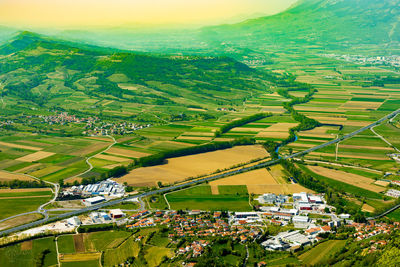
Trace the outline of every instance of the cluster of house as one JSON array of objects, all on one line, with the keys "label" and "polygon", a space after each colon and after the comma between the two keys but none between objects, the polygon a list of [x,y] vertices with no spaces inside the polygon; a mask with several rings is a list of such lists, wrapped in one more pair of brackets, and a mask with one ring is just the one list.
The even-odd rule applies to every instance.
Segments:
[{"label": "cluster of house", "polygon": [[195,240],[197,241],[193,241],[192,244],[189,245],[183,248],[179,248],[177,252],[177,254],[182,255],[189,253],[191,253],[192,254],[188,256],[195,257],[197,257],[203,254],[204,250],[204,248],[208,246],[210,243],[209,241],[203,240]]},{"label": "cluster of house", "polygon": [[363,240],[380,234],[388,234],[392,233],[395,229],[400,229],[400,223],[396,222],[392,224],[382,223],[377,223],[373,221],[371,221],[367,223],[353,223],[345,226],[348,227],[354,227],[356,232],[354,233],[354,237],[355,237],[357,241]]},{"label": "cluster of house", "polygon": [[150,213],[139,213],[130,217],[132,219],[136,220],[136,223],[127,225],[128,228],[149,227],[160,225],[166,225],[174,232],[169,234],[169,238],[186,237],[212,237],[216,236],[227,237],[227,236],[231,237],[235,240],[239,240],[242,242],[246,242],[250,239],[258,238],[261,234],[261,230],[259,228],[251,226],[252,227],[237,225],[230,225],[227,220],[222,218],[222,213],[217,211],[213,213],[196,211],[185,212],[184,214],[180,214],[176,211],[158,211],[150,216],[145,216]]},{"label": "cluster of house", "polygon": [[396,198],[399,198],[400,196],[400,190],[393,189],[389,189],[386,193],[385,195],[388,196]]},{"label": "cluster of house", "polygon": [[[109,198],[118,198],[122,197],[125,193],[125,186],[114,181],[110,179],[108,179],[98,183],[85,185],[75,186],[63,189],[61,193],[61,197],[76,196],[80,197],[99,196],[106,196]],[[90,200],[85,203],[86,204],[91,204]],[[96,198],[99,199],[101,198]]]},{"label": "cluster of house", "polygon": [[347,55],[327,54],[323,54],[322,56],[330,58],[332,58],[360,64],[375,64],[379,65],[386,64],[391,65],[396,67],[400,67],[400,56],[396,55],[386,56],[378,56],[368,57],[364,55]]},{"label": "cluster of house", "polygon": [[61,112],[63,113],[56,113],[55,115],[51,116],[39,115],[38,117],[42,119],[43,119],[43,121],[51,125],[54,124],[59,124],[63,125],[69,123],[82,123],[86,122],[88,125],[93,124],[99,120],[99,118],[98,117],[94,117],[80,118],[74,115],[71,115],[66,112]]},{"label": "cluster of house", "polygon": [[400,154],[390,154],[389,157],[390,157],[394,160],[398,162],[400,162]]},{"label": "cluster of house", "polygon": [[86,127],[86,131],[82,134],[98,136],[99,135],[109,135],[114,134],[121,135],[133,133],[135,131],[146,128],[151,127],[151,125],[149,124],[142,125],[134,123],[126,122],[122,122],[118,123],[102,123],[99,125],[87,125]]}]

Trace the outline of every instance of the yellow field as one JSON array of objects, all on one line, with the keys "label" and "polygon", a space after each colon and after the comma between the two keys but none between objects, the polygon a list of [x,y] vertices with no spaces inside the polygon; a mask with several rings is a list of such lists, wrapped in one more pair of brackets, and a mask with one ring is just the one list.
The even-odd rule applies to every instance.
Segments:
[{"label": "yellow field", "polygon": [[301,186],[302,185],[296,184],[289,184],[281,185],[277,184],[279,185],[247,185],[248,191],[249,193],[258,194],[272,193],[279,194],[291,194],[295,193],[306,192],[313,193],[313,191]]},{"label": "yellow field", "polygon": [[176,139],[179,140],[194,140],[207,141],[212,140],[212,137],[206,137],[190,136],[180,136]]},{"label": "yellow field", "polygon": [[108,154],[112,154],[114,155],[127,157],[136,158],[144,157],[150,155],[150,154],[126,149],[116,148],[113,147],[107,151]]},{"label": "yellow field", "polygon": [[378,185],[386,187],[390,184],[390,182],[384,181],[376,181],[375,184]]},{"label": "yellow field", "polygon": [[379,108],[382,104],[384,102],[365,102],[353,101],[349,101],[347,102],[341,106],[342,108],[347,109],[361,109],[359,110],[368,109],[375,109]]},{"label": "yellow field", "polygon": [[2,171],[0,171],[0,181],[4,181],[17,180],[29,181],[33,181],[34,179],[24,175],[14,174],[9,173]]},{"label": "yellow field", "polygon": [[279,138],[283,139],[289,137],[289,133],[287,132],[274,132],[260,131],[256,136],[256,138]]},{"label": "yellow field", "polygon": [[368,149],[379,150],[394,151],[394,149],[390,147],[382,147],[366,146],[361,146],[351,145],[347,145],[339,144],[339,148],[343,148],[358,149]]},{"label": "yellow field", "polygon": [[64,254],[60,255],[60,260],[63,262],[71,262],[86,261],[90,261],[99,259],[101,255],[101,253],[79,253],[77,254]]},{"label": "yellow field", "polygon": [[24,162],[32,162],[40,160],[51,156],[55,154],[56,153],[51,152],[39,151],[34,153],[33,153],[17,159],[16,160]]},{"label": "yellow field", "polygon": [[309,169],[317,174],[339,181],[359,187],[370,191],[376,192],[380,192],[384,191],[384,188],[376,185],[374,184],[375,180],[358,175],[341,171],[326,168],[318,166],[308,166]]},{"label": "yellow field", "polygon": [[116,180],[119,182],[126,182],[131,185],[140,186],[154,186],[159,181],[165,183],[169,183],[177,181],[181,181],[189,177],[194,177],[200,175],[208,174],[217,170],[231,167],[236,164],[249,162],[254,159],[266,157],[269,154],[259,145],[252,146],[241,146],[228,149],[177,158],[168,159],[167,164],[136,169],[123,177]]},{"label": "yellow field", "polygon": [[371,213],[375,212],[375,208],[367,204],[363,204],[362,209],[362,211],[366,212],[370,212]]},{"label": "yellow field", "polygon": [[29,146],[16,144],[3,142],[0,142],[0,146],[4,146],[8,147],[24,149],[28,150],[32,150],[37,151],[42,150],[42,148],[38,147]]},{"label": "yellow field", "polygon": [[51,191],[51,189],[49,188],[29,188],[25,189],[0,189],[0,194],[3,193],[13,193],[30,192],[36,192]]},{"label": "yellow field", "polygon": [[102,159],[110,161],[119,162],[125,162],[130,160],[130,159],[114,156],[101,154],[94,157],[95,158]]},{"label": "yellow field", "polygon": [[249,193],[260,194],[268,193],[283,194],[290,194],[302,192],[312,192],[312,190],[309,190],[297,184],[288,184],[283,177],[283,169],[280,165],[276,165],[269,168],[272,170],[268,171],[267,169],[261,169],[237,175],[214,181],[210,182],[211,188],[216,187],[220,185],[246,185],[248,189]]},{"label": "yellow field", "polygon": [[53,173],[60,170],[64,168],[64,167],[54,165],[56,166],[50,166],[34,171],[29,174],[36,177],[42,177],[49,174]]},{"label": "yellow field", "polygon": [[37,163],[17,170],[14,171],[17,173],[28,173],[29,171],[33,171],[39,168],[41,168],[39,167],[43,164]]},{"label": "yellow field", "polygon": [[94,144],[83,148],[83,149],[75,151],[76,152],[71,153],[71,155],[78,156],[84,156],[100,150],[103,149],[107,148],[110,144],[105,142],[99,142],[96,144]]},{"label": "yellow field", "polygon": [[299,124],[297,123],[276,123],[266,129],[265,130],[265,131],[270,132],[286,132],[290,129],[297,126]]},{"label": "yellow field", "polygon": [[253,171],[244,173],[229,177],[214,181],[210,182],[210,185],[214,186],[219,185],[279,185],[279,184],[269,172],[265,169],[261,169]]}]

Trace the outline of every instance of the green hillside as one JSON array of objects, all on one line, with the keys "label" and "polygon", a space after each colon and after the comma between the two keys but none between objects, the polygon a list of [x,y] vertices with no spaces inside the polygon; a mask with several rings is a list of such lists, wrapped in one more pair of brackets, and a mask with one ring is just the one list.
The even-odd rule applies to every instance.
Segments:
[{"label": "green hillside", "polygon": [[227,39],[236,44],[245,45],[252,47],[262,45],[263,43],[288,45],[303,44],[312,44],[327,47],[344,47],[359,44],[398,44],[400,40],[400,1],[384,0],[379,1],[371,0],[301,0],[287,10],[276,15],[246,21],[238,24],[204,28],[203,37],[213,40],[222,40]]},{"label": "green hillside", "polygon": [[222,57],[201,57],[159,56],[147,55],[110,49],[101,48],[61,41],[28,32],[23,32],[10,41],[0,47],[0,88],[2,97],[11,101],[26,101],[29,105],[47,107],[56,107],[66,110],[73,109],[99,111],[107,108],[99,102],[106,100],[112,103],[113,109],[123,109],[127,107],[131,109],[125,115],[133,115],[142,111],[144,107],[164,106],[175,107],[192,107],[208,109],[214,109],[219,105],[229,105],[241,102],[252,94],[264,92],[269,88],[265,81],[266,74],[254,70],[245,65],[230,58]]},{"label": "green hillside", "polygon": [[85,41],[89,43],[148,52],[200,54],[226,54],[232,56],[239,54],[248,55],[255,51],[281,51],[285,48],[305,49],[303,48],[339,50],[344,49],[353,49],[361,45],[371,47],[380,52],[382,48],[388,49],[389,52],[398,53],[400,41],[400,0],[299,0],[296,4],[284,11],[275,15],[248,20],[238,24],[212,26],[198,29],[176,30],[167,30],[127,28],[120,28],[71,31],[60,32],[58,36],[64,39]]}]

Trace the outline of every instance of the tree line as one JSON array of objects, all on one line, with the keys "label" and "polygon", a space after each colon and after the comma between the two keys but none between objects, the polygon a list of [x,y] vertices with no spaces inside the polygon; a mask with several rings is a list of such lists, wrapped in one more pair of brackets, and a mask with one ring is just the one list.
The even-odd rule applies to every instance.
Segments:
[{"label": "tree line", "polygon": [[15,180],[7,181],[0,182],[0,188],[9,188],[13,189],[24,188],[43,188],[48,187],[45,182],[41,181],[25,181],[14,179]]},{"label": "tree line", "polygon": [[232,129],[238,127],[240,127],[249,123],[260,120],[264,118],[272,116],[272,113],[260,113],[245,117],[241,119],[233,121],[224,125],[220,127],[220,129],[215,132],[215,137],[218,137]]},{"label": "tree line", "polygon": [[255,139],[251,138],[240,138],[232,141],[219,142],[215,142],[192,147],[190,147],[169,151],[163,152],[145,157],[139,159],[135,159],[134,163],[129,167],[142,167],[153,166],[163,164],[166,159],[170,158],[179,157],[197,154],[215,151],[225,149],[231,148],[235,146],[251,145],[255,144]]}]

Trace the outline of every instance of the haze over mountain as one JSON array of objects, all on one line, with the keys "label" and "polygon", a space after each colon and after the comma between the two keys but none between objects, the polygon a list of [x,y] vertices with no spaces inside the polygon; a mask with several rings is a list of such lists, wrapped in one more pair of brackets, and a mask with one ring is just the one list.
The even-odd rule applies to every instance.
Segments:
[{"label": "haze over mountain", "polygon": [[168,30],[143,30],[123,28],[103,29],[88,31],[68,31],[56,34],[57,36],[75,41],[79,40],[90,43],[127,49],[172,53],[190,51],[209,53],[213,51],[224,52],[226,44],[236,47],[246,47],[255,49],[288,46],[316,45],[321,48],[346,48],[359,45],[383,45],[387,48],[396,49],[400,41],[400,0],[301,0],[288,9],[278,14],[249,20],[236,24],[207,27],[196,30],[178,30],[174,29]]}]

